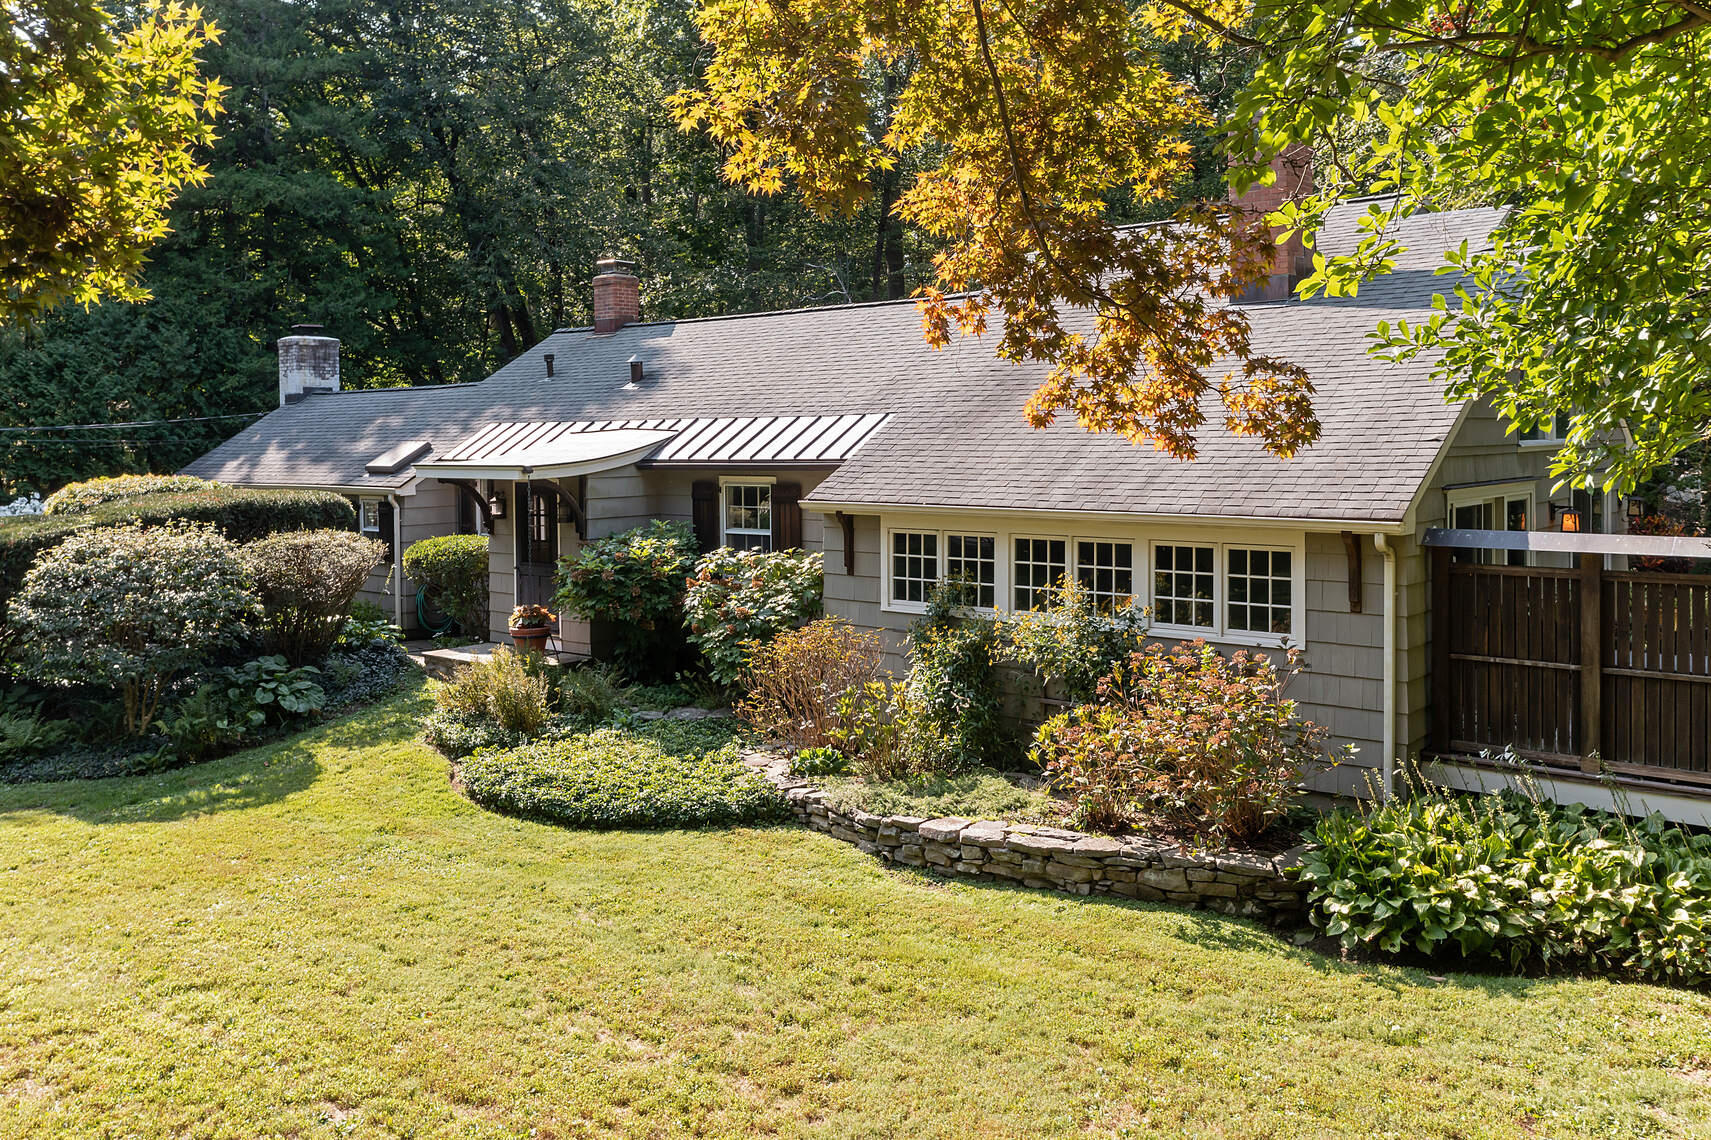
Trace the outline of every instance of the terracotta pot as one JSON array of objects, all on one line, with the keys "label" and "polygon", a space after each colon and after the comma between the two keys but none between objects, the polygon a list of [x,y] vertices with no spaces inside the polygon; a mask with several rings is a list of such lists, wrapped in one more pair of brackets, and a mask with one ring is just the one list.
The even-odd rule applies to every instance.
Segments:
[{"label": "terracotta pot", "polygon": [[552,632],[550,626],[539,626],[537,627],[509,627],[509,633],[515,646],[519,651],[527,653],[541,653],[545,651],[546,643]]}]

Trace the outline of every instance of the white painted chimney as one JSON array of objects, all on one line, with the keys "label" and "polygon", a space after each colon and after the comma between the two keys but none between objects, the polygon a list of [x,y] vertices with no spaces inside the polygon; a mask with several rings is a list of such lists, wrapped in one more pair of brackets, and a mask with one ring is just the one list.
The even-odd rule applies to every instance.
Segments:
[{"label": "white painted chimney", "polygon": [[277,344],[280,406],[296,402],[313,393],[340,391],[339,342],[337,338],[317,335],[323,327],[319,325],[294,325],[291,335],[279,338]]}]

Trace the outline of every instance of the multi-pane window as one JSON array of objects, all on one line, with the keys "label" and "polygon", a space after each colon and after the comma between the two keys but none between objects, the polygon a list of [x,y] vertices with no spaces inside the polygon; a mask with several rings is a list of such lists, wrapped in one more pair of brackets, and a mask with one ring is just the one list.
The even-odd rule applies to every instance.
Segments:
[{"label": "multi-pane window", "polygon": [[381,500],[374,498],[363,498],[360,502],[361,511],[360,516],[360,527],[363,533],[378,534],[381,528],[380,512]]},{"label": "multi-pane window", "polygon": [[734,549],[768,551],[772,547],[771,484],[727,483],[724,487],[724,523],[723,544]]},{"label": "multi-pane window", "polygon": [[1078,540],[1076,560],[1078,581],[1088,592],[1097,608],[1103,612],[1112,612],[1130,603],[1134,595],[1133,560],[1133,545],[1129,542]]},{"label": "multi-pane window", "polygon": [[537,487],[529,489],[528,500],[528,539],[526,560],[535,564],[547,564],[557,561],[557,545],[556,500],[551,492]]},{"label": "multi-pane window", "polygon": [[939,535],[935,532],[909,532],[897,531],[892,533],[891,597],[893,601],[925,603],[939,579]]},{"label": "multi-pane window", "polygon": [[1067,544],[1065,539],[1031,538],[1015,538],[1014,544],[1013,574],[1012,578],[1014,609],[1029,610],[1045,605],[1049,598],[1049,591],[1059,585],[1067,571]]},{"label": "multi-pane window", "polygon": [[1153,588],[1153,621],[1159,625],[1211,629],[1216,625],[1214,547],[1160,544],[1154,547],[1155,557]]},{"label": "multi-pane window", "polygon": [[996,538],[983,536],[948,533],[945,537],[945,578],[956,585],[963,605],[990,609],[996,606]]},{"label": "multi-pane window", "polygon": [[1570,414],[1559,412],[1539,425],[1532,428],[1523,429],[1518,436],[1523,441],[1554,442],[1565,440],[1572,426]]},{"label": "multi-pane window", "polygon": [[1265,634],[1289,635],[1292,631],[1293,595],[1292,555],[1288,552],[1257,549],[1230,548],[1226,551],[1228,562],[1227,591],[1228,629]]}]

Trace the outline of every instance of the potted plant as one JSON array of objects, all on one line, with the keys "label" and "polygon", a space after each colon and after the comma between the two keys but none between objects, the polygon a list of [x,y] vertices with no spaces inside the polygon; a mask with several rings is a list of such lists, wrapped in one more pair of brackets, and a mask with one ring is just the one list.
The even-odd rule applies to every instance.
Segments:
[{"label": "potted plant", "polygon": [[542,653],[557,621],[557,615],[543,605],[529,604],[514,607],[509,619],[509,633],[516,648],[525,653]]}]

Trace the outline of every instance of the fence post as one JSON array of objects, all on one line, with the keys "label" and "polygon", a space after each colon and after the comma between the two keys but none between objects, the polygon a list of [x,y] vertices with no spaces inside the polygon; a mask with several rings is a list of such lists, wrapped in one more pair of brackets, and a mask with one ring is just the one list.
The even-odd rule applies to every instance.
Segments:
[{"label": "fence post", "polygon": [[1435,546],[1431,549],[1431,582],[1432,600],[1429,617],[1433,667],[1431,676],[1432,732],[1432,749],[1441,756],[1450,750],[1452,715],[1450,685],[1451,658],[1450,615],[1450,599],[1451,549],[1443,546]]},{"label": "fence post", "polygon": [[1582,772],[1595,774],[1600,770],[1600,760],[1594,755],[1602,750],[1601,714],[1602,710],[1602,607],[1603,555],[1583,552],[1579,556],[1580,616],[1580,718],[1578,738]]}]

